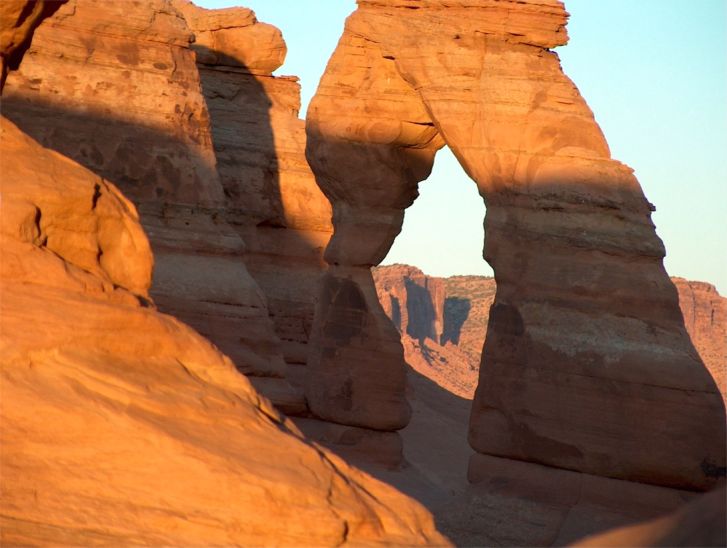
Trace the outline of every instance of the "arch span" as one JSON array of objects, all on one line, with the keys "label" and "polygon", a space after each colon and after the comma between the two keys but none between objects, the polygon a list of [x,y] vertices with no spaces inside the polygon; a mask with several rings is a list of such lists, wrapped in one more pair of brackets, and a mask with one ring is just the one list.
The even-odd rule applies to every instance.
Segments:
[{"label": "arch span", "polygon": [[689,488],[707,488],[724,462],[724,408],[714,382],[698,358],[685,331],[674,288],[663,267],[664,248],[650,219],[652,209],[630,168],[611,158],[607,143],[590,110],[550,48],[566,43],[566,11],[559,0],[507,1],[359,0],[309,109],[307,157],[321,187],[333,205],[334,234],[324,256],[329,265],[316,313],[307,397],[313,412],[331,421],[383,430],[401,429],[408,421],[402,352],[398,336],[378,304],[369,268],[382,260],[400,230],[404,211],[417,195],[417,183],[429,175],[436,150],[446,142],[477,186],[486,206],[484,257],[494,269],[497,286],[470,424],[470,443],[477,452],[618,478]]}]

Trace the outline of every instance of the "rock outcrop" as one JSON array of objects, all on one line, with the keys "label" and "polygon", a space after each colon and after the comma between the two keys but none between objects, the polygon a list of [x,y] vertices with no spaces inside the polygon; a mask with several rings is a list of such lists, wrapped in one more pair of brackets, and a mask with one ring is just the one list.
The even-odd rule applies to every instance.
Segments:
[{"label": "rock outcrop", "polygon": [[67,1],[65,0],[41,0],[37,1],[19,0],[5,0],[0,6],[0,93],[2,91],[8,71],[17,69],[24,54],[31,42],[34,30],[45,19],[51,15]]},{"label": "rock outcrop", "polygon": [[[482,351],[486,336],[490,310],[496,291],[495,279],[485,276],[454,276],[447,278],[430,277],[414,266],[396,264],[372,268],[379,299],[383,309],[401,335],[406,362],[419,372],[456,394],[471,399],[474,394]],[[672,277],[672,281],[677,289],[686,328],[694,346],[719,388],[723,398],[727,398],[727,387],[725,383],[725,349],[727,328],[726,301],[712,284]],[[439,311],[426,322],[427,326],[442,326],[431,335],[413,337],[408,327],[409,310]]]},{"label": "rock outcrop", "polygon": [[276,544],[291,545],[390,544],[443,543],[425,510],[389,487],[353,469],[334,456],[306,442],[294,426],[278,414],[220,352],[190,328],[155,309],[148,297],[153,257],[134,208],[112,184],[56,153],[43,148],[3,118],[0,137],[2,164],[2,296],[0,354],[2,358],[2,490],[1,541],[3,545],[67,544],[242,545]]},{"label": "rock outcrop", "polygon": [[484,256],[494,269],[497,286],[470,424],[470,444],[479,453],[611,477],[693,489],[709,488],[725,466],[724,406],[715,384],[689,340],[678,305],[677,293],[661,264],[665,252],[650,217],[653,206],[647,201],[631,169],[611,158],[607,143],[577,88],[563,73],[553,47],[566,43],[566,10],[558,0],[444,2],[440,0],[359,0],[310,106],[307,121],[307,156],[320,186],[333,205],[334,233],[324,255],[328,266],[311,335],[317,346],[308,364],[317,382],[305,392],[311,409],[335,422],[391,430],[406,425],[409,414],[404,396],[403,351],[376,298],[369,268],[382,260],[400,230],[404,211],[417,196],[417,184],[429,174],[436,150],[446,142],[478,188],[487,205]]},{"label": "rock outcrop", "polygon": [[697,351],[717,383],[723,396],[727,401],[727,299],[719,295],[715,287],[709,283],[686,280],[682,278],[672,278],[679,294],[679,302],[687,330]]},{"label": "rock outcrop", "polygon": [[170,0],[97,4],[91,0],[70,0],[39,28],[19,70],[8,78],[3,99],[3,113],[39,142],[67,156],[114,183],[136,204],[155,253],[155,265],[151,294],[158,306],[193,326],[233,359],[237,367],[248,375],[283,378],[286,373],[279,340],[270,321],[264,293],[250,275],[242,259],[245,243],[225,218],[227,198],[217,170],[210,119],[191,43],[193,34]]},{"label": "rock outcrop", "polygon": [[572,546],[591,547],[631,547],[635,546],[646,547],[724,547],[727,543],[727,495],[724,486],[700,497],[668,515],[635,525],[615,529],[599,535],[595,535],[577,542]]},{"label": "rock outcrop", "polygon": [[390,267],[380,267],[372,270],[378,297],[384,311],[401,335],[422,341],[427,338],[437,342],[441,342],[444,326],[445,292],[442,280],[434,277],[427,276],[418,268],[405,265],[394,265]]},{"label": "rock outcrop", "polygon": [[[256,20],[253,12],[244,8],[205,10],[185,0],[175,2],[195,35],[194,49],[212,129],[212,137],[220,179],[226,198],[225,217],[246,243],[245,262],[250,272],[265,293],[269,313],[279,338],[291,381],[297,386],[300,401],[296,409],[288,405],[286,412],[303,412],[302,390],[305,383],[307,354],[319,277],[324,266],[322,255],[332,232],[330,204],[318,187],[305,158],[305,123],[298,118],[300,103],[300,88],[296,77],[274,77],[271,73],[281,65],[287,48],[279,30]],[[283,390],[286,385],[277,381]]]},{"label": "rock outcrop", "polygon": [[[305,440],[297,429],[271,406],[211,343],[173,317],[157,312],[150,295],[153,255],[135,208],[110,181],[34,141],[4,117],[0,117],[0,158],[2,170],[0,225],[0,343],[2,400],[0,404],[2,463],[0,541],[3,545],[237,545],[448,544],[435,530],[430,516],[421,506]],[[0,35],[7,29],[3,19]]]},{"label": "rock outcrop", "polygon": [[401,335],[405,361],[418,372],[455,394],[472,400],[477,385],[479,366],[489,313],[495,294],[495,282],[493,278],[478,276],[455,276],[448,278],[439,278],[426,275],[418,268],[406,265],[389,265],[372,269],[378,297],[384,311]]}]

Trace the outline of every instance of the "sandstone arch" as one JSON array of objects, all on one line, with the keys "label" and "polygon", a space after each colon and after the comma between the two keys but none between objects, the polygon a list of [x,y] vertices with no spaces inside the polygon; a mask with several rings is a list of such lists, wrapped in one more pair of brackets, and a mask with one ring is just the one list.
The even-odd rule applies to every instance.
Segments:
[{"label": "sandstone arch", "polygon": [[307,399],[314,414],[335,422],[385,430],[401,429],[408,421],[401,347],[397,335],[378,306],[369,268],[382,260],[401,227],[404,209],[415,200],[417,183],[429,175],[436,150],[446,142],[477,186],[487,206],[484,256],[495,270],[497,288],[470,425],[470,443],[477,452],[618,478],[689,488],[707,488],[724,467],[724,408],[714,384],[686,335],[674,288],[661,264],[665,251],[650,219],[652,209],[630,168],[611,158],[604,136],[574,84],[563,73],[553,47],[565,44],[567,13],[559,0],[507,1],[359,0],[310,106],[307,123],[307,158],[333,208],[334,234],[324,256],[329,265],[316,312]]}]

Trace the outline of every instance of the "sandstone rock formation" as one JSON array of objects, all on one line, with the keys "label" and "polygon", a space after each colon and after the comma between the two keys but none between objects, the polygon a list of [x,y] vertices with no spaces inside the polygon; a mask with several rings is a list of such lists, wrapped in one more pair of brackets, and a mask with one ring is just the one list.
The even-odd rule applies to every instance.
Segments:
[{"label": "sandstone rock formation", "polygon": [[190,41],[194,38],[181,14],[168,1],[99,3],[88,0],[70,0],[39,28],[19,70],[7,80],[3,101],[3,113],[44,145],[58,151],[118,185],[137,207],[155,253],[155,268],[151,294],[160,308],[186,321],[227,353],[241,371],[251,375],[282,378],[286,374],[278,340],[270,320],[263,292],[250,275],[242,259],[245,247],[237,231],[228,223],[224,214],[227,199],[217,171],[209,117]]},{"label": "sandstone rock formation", "polygon": [[[0,541],[3,545],[190,545],[238,545],[447,544],[434,529],[430,516],[419,505],[307,441],[289,421],[281,416],[212,344],[173,317],[158,313],[150,297],[152,253],[135,208],[112,183],[56,152],[44,148],[5,118],[0,116],[0,157],[2,164],[0,227],[0,353],[2,357],[0,410],[2,458]],[[0,36],[7,30],[3,19]]]},{"label": "sandstone rock formation", "polygon": [[417,184],[429,174],[436,150],[447,142],[487,204],[485,257],[493,267],[498,285],[471,418],[470,441],[476,452],[595,474],[663,485],[702,489],[712,485],[725,463],[724,406],[715,385],[689,340],[678,305],[677,294],[662,265],[664,251],[650,218],[652,209],[630,168],[611,158],[605,139],[577,88],[563,73],[553,47],[566,43],[566,11],[559,0],[448,2],[439,0],[359,0],[359,8],[350,18],[307,113],[307,155],[320,186],[333,205],[334,233],[324,255],[328,266],[311,335],[317,346],[308,364],[317,381],[305,391],[312,411],[336,422],[382,429],[401,428],[410,416],[403,395],[403,358],[396,334],[377,303],[369,268],[382,260],[401,227],[404,211],[417,196]]},{"label": "sandstone rock formation", "polygon": [[287,48],[278,28],[257,21],[250,10],[243,8],[208,10],[197,7],[189,1],[181,0],[176,3],[195,35],[194,45],[202,87],[211,121],[212,137],[220,180],[226,196],[225,217],[246,242],[245,264],[266,295],[269,314],[280,339],[290,378],[299,388],[301,401],[297,408],[287,407],[286,412],[302,412],[302,388],[305,382],[308,338],[311,331],[318,280],[324,265],[322,255],[332,231],[330,205],[319,189],[305,158],[305,123],[298,118],[300,103],[300,88],[295,77],[275,77],[270,74],[282,64]]},{"label": "sandstone rock formation", "polygon": [[2,301],[0,353],[2,357],[2,490],[1,544],[153,544],[157,545],[222,544],[391,544],[442,543],[425,511],[414,502],[305,441],[292,424],[280,416],[209,342],[175,319],[156,311],[147,296],[153,258],[133,207],[112,184],[54,152],[44,149],[3,118],[0,154],[2,158]]},{"label": "sandstone rock formation", "polygon": [[372,270],[378,297],[384,311],[401,335],[405,361],[417,371],[458,396],[472,399],[477,385],[480,359],[484,342],[489,311],[495,296],[495,281],[491,278],[479,276],[456,276],[448,278],[429,277],[417,268],[406,265],[379,266]]},{"label": "sandstone rock formation", "polygon": [[652,520],[648,522],[617,529],[579,541],[573,546],[592,547],[631,547],[635,546],[646,547],[722,547],[727,545],[727,494],[724,487],[702,496],[669,515]]},{"label": "sandstone rock formation", "polygon": [[[477,381],[482,350],[485,341],[490,310],[495,294],[495,279],[484,276],[454,276],[447,278],[437,278],[426,275],[416,267],[396,264],[372,268],[379,299],[383,309],[401,335],[406,362],[418,371],[459,396],[472,398]],[[694,346],[719,388],[723,398],[727,398],[727,387],[725,383],[725,350],[727,327],[725,300],[712,284],[671,277],[677,290],[686,328]],[[410,311],[436,310],[437,314],[425,324],[441,326],[435,334],[414,340],[408,328]]]},{"label": "sandstone rock formation", "polygon": [[445,290],[442,280],[434,277],[427,276],[418,268],[405,265],[394,265],[390,267],[381,267],[373,269],[373,275],[378,297],[384,311],[396,328],[399,333],[420,341],[427,338],[437,342],[441,341],[444,329]]},{"label": "sandstone rock formation", "polygon": [[35,28],[46,18],[56,11],[67,0],[41,0],[37,1],[19,0],[5,0],[0,6],[0,57],[0,92],[2,91],[8,71],[17,69],[21,59],[30,44]]},{"label": "sandstone rock formation", "polygon": [[687,330],[697,351],[717,383],[723,396],[727,401],[727,299],[719,295],[715,287],[709,283],[686,280],[682,278],[671,278],[679,294],[679,302]]}]

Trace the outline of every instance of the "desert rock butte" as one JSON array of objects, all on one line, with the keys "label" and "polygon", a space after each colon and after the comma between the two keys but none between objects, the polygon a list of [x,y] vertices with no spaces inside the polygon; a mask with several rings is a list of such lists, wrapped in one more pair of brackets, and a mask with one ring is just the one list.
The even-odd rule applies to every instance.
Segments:
[{"label": "desert rock butte", "polygon": [[[0,542],[5,546],[165,545],[315,546],[366,545],[725,545],[725,300],[707,283],[669,278],[662,264],[665,250],[651,220],[652,209],[631,169],[614,159],[589,107],[551,49],[567,42],[565,6],[559,0],[358,0],[303,121],[299,119],[300,87],[295,77],[273,76],[288,51],[281,32],[244,7],[208,10],[185,0],[126,2],[4,0],[0,5],[1,116],[0,121],[0,449]],[[450,147],[487,206],[484,253],[496,277],[433,278],[408,265],[378,268],[401,229],[403,216],[444,145]]]}]

